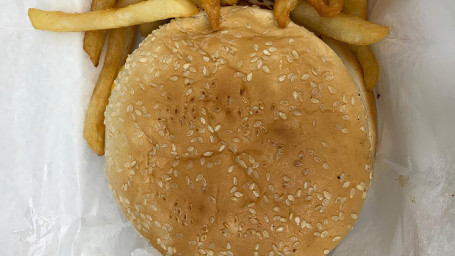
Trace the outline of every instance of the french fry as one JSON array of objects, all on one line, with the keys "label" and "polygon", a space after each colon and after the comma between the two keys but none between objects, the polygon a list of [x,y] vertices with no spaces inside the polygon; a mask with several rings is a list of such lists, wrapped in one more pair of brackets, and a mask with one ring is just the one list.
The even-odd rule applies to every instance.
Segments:
[{"label": "french fry", "polygon": [[221,6],[220,0],[193,0],[198,6],[205,10],[208,16],[209,21],[213,29],[217,30],[219,28],[220,22],[220,10]]},{"label": "french fry", "polygon": [[[354,52],[362,68],[364,76],[364,80],[366,87],[369,91],[373,90],[377,83],[379,75],[379,65],[377,60],[374,54],[368,46],[359,46],[351,45],[351,48]],[[343,12],[347,14],[354,15],[364,19],[368,18],[367,17],[368,0],[345,0]]]},{"label": "french fry", "polygon": [[296,8],[291,13],[292,20],[298,24],[303,25],[315,31],[343,42],[356,45],[369,45],[378,42],[387,36],[390,31],[388,27],[382,26],[362,19],[358,17],[341,13],[336,16],[330,17],[320,17],[316,10],[303,0],[299,0]]},{"label": "french fry", "polygon": [[236,4],[240,1],[238,0],[221,0],[221,5],[227,5],[225,6],[234,5]]},{"label": "french fry", "polygon": [[356,55],[359,62],[363,70],[365,84],[367,89],[370,91],[374,91],[373,90],[376,85],[378,81],[379,73],[379,65],[377,60],[374,54],[368,46],[359,46],[356,51]]},{"label": "french fry", "polygon": [[153,31],[157,29],[162,25],[167,24],[165,23],[169,22],[169,19],[165,19],[167,20],[153,21],[155,22],[145,23],[140,25],[140,31],[141,35],[145,37],[149,35]]},{"label": "french fry", "polygon": [[137,3],[145,1],[146,0],[118,0],[117,5],[116,3],[116,8],[121,8],[126,7],[130,5],[133,5]]},{"label": "french fry", "polygon": [[131,51],[134,43],[137,26],[132,27],[120,28],[112,30],[109,35],[108,43],[105,60],[96,85],[92,94],[86,116],[83,134],[85,139],[92,150],[99,155],[104,155],[105,137],[104,112],[108,102],[108,99],[111,93],[111,86],[117,75],[121,66],[125,63],[126,58]]},{"label": "french fry", "polygon": [[277,22],[280,27],[286,27],[290,20],[289,16],[291,11],[295,8],[297,4],[297,0],[276,0],[275,3],[273,11],[275,18]]},{"label": "french fry", "polygon": [[[84,51],[88,54],[94,66],[98,66],[101,53],[107,36],[108,30],[100,30],[98,31],[90,31],[86,32],[84,36],[83,47]],[[117,0],[93,0],[92,2],[91,9],[92,11],[109,9],[115,6]]]},{"label": "french fry", "polygon": [[115,28],[124,27],[176,17],[185,17],[193,15],[199,11],[197,7],[188,0],[150,0],[117,9],[102,10],[85,13],[67,13],[56,11],[45,11],[32,8],[28,11],[29,17],[33,25],[36,29],[59,32],[68,32],[85,31],[109,29]]},{"label": "french fry", "polygon": [[368,8],[368,0],[344,0],[343,8],[342,13],[353,15],[361,18],[365,20],[367,20]]},{"label": "french fry", "polygon": [[339,14],[343,8],[343,0],[306,0],[310,5],[314,7],[319,14],[321,16],[328,17],[335,16]]}]

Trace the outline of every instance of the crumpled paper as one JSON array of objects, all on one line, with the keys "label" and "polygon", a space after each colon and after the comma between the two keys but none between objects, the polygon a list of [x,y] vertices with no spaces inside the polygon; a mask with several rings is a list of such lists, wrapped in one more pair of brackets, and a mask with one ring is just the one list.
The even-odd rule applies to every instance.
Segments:
[{"label": "crumpled paper", "polygon": [[[108,188],[103,168],[104,158],[96,156],[90,151],[82,137],[83,123],[88,102],[99,71],[93,67],[81,47],[83,35],[79,33],[52,33],[33,30],[27,18],[27,8],[34,7],[51,10],[84,11],[89,10],[90,0],[2,0],[0,11],[0,105],[0,255],[125,255],[142,256],[159,254],[140,237],[118,209]],[[420,256],[450,256],[455,252],[455,116],[455,86],[453,76],[455,72],[455,0],[430,1],[420,0],[370,0],[370,19],[392,28],[389,37],[373,47],[381,66],[381,76],[376,90],[379,125],[377,152],[372,186],[353,232],[332,252],[332,256],[364,255],[379,256],[413,255]]]}]

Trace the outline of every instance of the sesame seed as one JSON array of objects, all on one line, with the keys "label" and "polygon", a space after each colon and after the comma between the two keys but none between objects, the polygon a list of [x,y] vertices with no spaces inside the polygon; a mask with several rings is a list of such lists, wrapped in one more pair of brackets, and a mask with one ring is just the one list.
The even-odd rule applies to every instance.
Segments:
[{"label": "sesame seed", "polygon": [[326,255],[330,253],[330,251],[328,250],[324,250],[324,255]]},{"label": "sesame seed", "polygon": [[288,55],[286,55],[286,60],[287,58],[288,63],[292,63],[293,61],[292,57]]},{"label": "sesame seed", "polygon": [[172,81],[177,81],[178,80],[178,76],[171,76],[170,79]]},{"label": "sesame seed", "polygon": [[307,80],[309,78],[309,74],[303,74],[301,78],[301,80]]},{"label": "sesame seed", "polygon": [[253,74],[250,72],[247,76],[247,81],[251,81],[252,79]]},{"label": "sesame seed", "polygon": [[329,233],[327,232],[329,231],[323,231],[321,234],[321,238],[327,237]]},{"label": "sesame seed", "polygon": [[357,214],[352,214],[350,215],[353,220],[357,220],[358,217]]},{"label": "sesame seed", "polygon": [[243,193],[237,191],[237,192],[234,193],[234,196],[238,198],[243,196]]},{"label": "sesame seed", "polygon": [[300,225],[301,219],[299,217],[295,217],[294,222],[295,220],[296,225],[299,226]]},{"label": "sesame seed", "polygon": [[328,206],[329,204],[329,200],[328,199],[324,199],[323,201],[322,199],[322,205],[324,206]]},{"label": "sesame seed", "polygon": [[264,65],[262,68],[264,72],[269,73],[270,73],[270,68],[269,70],[268,66]]},{"label": "sesame seed", "polygon": [[356,189],[355,191],[355,188],[351,188],[350,193],[350,198],[352,199],[354,197]]},{"label": "sesame seed", "polygon": [[259,60],[257,63],[256,68],[259,70],[261,68],[262,64],[262,60]]},{"label": "sesame seed", "polygon": [[262,122],[260,121],[256,121],[255,123],[254,121],[253,127],[255,127],[256,128],[261,126]]},{"label": "sesame seed", "polygon": [[364,189],[365,188],[361,185],[359,183],[356,187],[359,191],[363,191]]},{"label": "sesame seed", "polygon": [[311,102],[316,104],[319,103],[319,100],[315,98],[311,98]]},{"label": "sesame seed", "polygon": [[351,182],[347,181],[343,184],[343,188],[345,188],[349,187],[350,183]]},{"label": "sesame seed", "polygon": [[246,164],[243,160],[239,160],[239,162],[240,166],[246,169],[248,168]]},{"label": "sesame seed", "polygon": [[333,77],[335,76],[329,75],[325,77],[325,80],[330,82],[331,81],[335,78]]},{"label": "sesame seed", "polygon": [[269,52],[271,52],[272,53],[277,51],[277,48],[275,47],[269,47]]},{"label": "sesame seed", "polygon": [[286,78],[286,75],[283,75],[279,77],[278,80],[279,82],[283,82]]},{"label": "sesame seed", "polygon": [[342,238],[339,236],[337,236],[333,238],[332,241],[335,242],[340,240]]},{"label": "sesame seed", "polygon": [[299,55],[297,51],[296,50],[292,50],[292,52],[291,53],[294,59],[298,59],[299,57]]},{"label": "sesame seed", "polygon": [[331,194],[327,191],[322,192],[324,193],[325,198],[330,199],[331,199]]},{"label": "sesame seed", "polygon": [[287,118],[286,114],[282,112],[279,112],[278,114],[281,119],[286,120]]},{"label": "sesame seed", "polygon": [[258,46],[259,45],[255,44],[254,43],[253,48],[255,51],[258,51]]}]

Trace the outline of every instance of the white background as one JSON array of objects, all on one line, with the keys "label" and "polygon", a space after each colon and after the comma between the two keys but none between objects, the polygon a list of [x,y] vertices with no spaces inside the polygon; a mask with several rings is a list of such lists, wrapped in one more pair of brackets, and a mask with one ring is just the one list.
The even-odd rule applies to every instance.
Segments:
[{"label": "white background", "polygon": [[[138,248],[147,246],[119,211],[109,191],[103,170],[104,158],[95,156],[86,145],[82,137],[83,122],[87,105],[98,73],[82,49],[82,33],[52,33],[33,30],[27,18],[27,8],[34,7],[51,10],[86,11],[90,4],[90,0],[2,0],[0,8],[0,255],[128,255]],[[336,256],[358,255],[363,256],[450,256],[455,254],[455,20],[455,0],[370,0],[371,19],[392,28],[389,37],[373,47],[381,64],[381,76],[377,91],[381,96],[378,101],[380,134],[373,183],[363,210],[355,229],[331,255]],[[142,255],[142,251],[136,251],[134,255]]]}]

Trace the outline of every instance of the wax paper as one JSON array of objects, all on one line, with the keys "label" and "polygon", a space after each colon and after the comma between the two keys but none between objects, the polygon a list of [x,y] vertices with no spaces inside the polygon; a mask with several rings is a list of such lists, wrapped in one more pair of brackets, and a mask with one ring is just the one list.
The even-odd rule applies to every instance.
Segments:
[{"label": "wax paper", "polygon": [[[33,30],[27,16],[27,8],[34,7],[51,10],[88,11],[90,0],[1,0],[0,8],[0,255],[127,255],[142,256],[159,254],[144,241],[120,212],[109,190],[103,169],[104,159],[91,152],[82,137],[83,122],[88,103],[99,69],[94,68],[81,48],[83,33],[53,33]],[[455,0],[370,0],[370,19],[391,27],[391,35],[373,47],[381,66],[381,76],[375,93],[377,98],[379,134],[372,186],[357,224],[347,238],[332,252],[332,256],[364,255],[379,256],[413,255],[420,256],[450,256],[455,254],[455,81]]]}]

